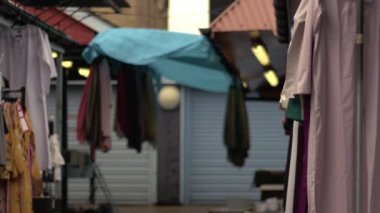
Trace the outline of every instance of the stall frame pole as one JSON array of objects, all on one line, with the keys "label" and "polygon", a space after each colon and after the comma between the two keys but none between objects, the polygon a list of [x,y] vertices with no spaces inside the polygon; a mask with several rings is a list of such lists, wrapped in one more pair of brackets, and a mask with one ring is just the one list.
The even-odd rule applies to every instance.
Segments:
[{"label": "stall frame pole", "polygon": [[56,110],[57,132],[61,139],[61,147],[62,153],[66,163],[62,166],[61,199],[61,212],[63,213],[67,212],[68,208],[68,168],[67,164],[68,160],[68,151],[67,128],[67,81],[66,70],[62,68],[61,63],[63,59],[63,55],[59,54],[57,61],[58,67],[57,89],[56,98]]}]

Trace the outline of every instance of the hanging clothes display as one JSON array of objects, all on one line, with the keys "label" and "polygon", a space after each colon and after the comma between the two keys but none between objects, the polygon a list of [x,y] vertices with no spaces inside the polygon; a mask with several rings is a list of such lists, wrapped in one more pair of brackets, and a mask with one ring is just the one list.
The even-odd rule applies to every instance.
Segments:
[{"label": "hanging clothes display", "polygon": [[90,91],[87,100],[85,120],[85,136],[87,141],[91,146],[92,150],[93,149],[99,148],[100,143],[102,139],[101,124],[101,107],[100,80],[99,65],[99,61],[91,65],[91,72],[93,76],[92,83],[90,86]]},{"label": "hanging clothes display", "polygon": [[52,52],[49,40],[48,35],[36,26],[28,25],[24,26],[18,26],[14,28],[2,28],[0,31],[0,55],[4,57],[0,65],[0,70],[8,82],[11,89],[18,89],[22,87],[26,87],[26,104],[30,110],[32,126],[36,139],[37,156],[43,170],[47,170],[52,167],[52,163],[49,154],[48,126],[46,106],[46,97],[50,90],[50,79],[57,76],[55,64],[51,54]]},{"label": "hanging clothes display", "polygon": [[[5,132],[4,127],[4,123],[3,115],[4,114],[0,113],[0,166],[4,166],[6,162],[7,154],[7,152],[5,144],[3,140],[4,140],[4,136]],[[3,80],[4,79],[0,78],[0,88],[2,88],[4,84]],[[1,64],[3,60],[3,56],[0,56],[0,64]],[[2,76],[1,71],[0,69],[0,76]],[[1,208],[1,203],[0,205]],[[1,174],[1,170],[0,172]],[[1,202],[1,199],[0,201]]]},{"label": "hanging clothes display", "polygon": [[[142,90],[139,85],[145,85],[141,80],[140,73],[133,70],[140,68],[149,69],[148,74],[167,78],[179,85],[211,92],[228,92],[235,82],[235,78],[224,64],[221,56],[206,37],[180,33],[175,33],[164,30],[138,29],[125,29],[120,28],[106,31],[98,34],[81,54],[87,63],[91,64],[100,57],[107,57],[116,61],[129,64],[126,73],[118,73],[118,92],[115,129],[118,135],[128,139],[128,147],[133,148],[140,152],[142,141],[152,142],[156,131],[154,111],[152,107],[143,108],[152,104],[148,101],[153,98],[146,99],[147,95],[141,96]],[[228,158],[235,165],[241,167],[248,155],[249,145],[249,131],[247,122],[245,105],[241,88],[233,88],[230,94],[230,100],[236,99],[236,103],[229,105],[236,110],[227,115],[226,123],[232,121],[236,126],[225,123],[224,143],[228,150]],[[144,92],[151,92],[150,87],[145,86],[141,88],[149,88]],[[148,77],[147,85],[153,84]],[[137,107],[141,102],[145,102],[142,107]],[[140,114],[143,110],[148,110],[141,116]]]},{"label": "hanging clothes display", "polygon": [[143,67],[124,64],[118,74],[118,79],[115,120],[114,128],[120,137],[124,137],[128,139],[128,147],[141,152],[142,144],[145,140],[151,143],[154,143],[156,136],[156,105],[152,74]]},{"label": "hanging clothes display", "polygon": [[307,212],[307,177],[306,179],[307,171],[307,162],[308,154],[307,150],[308,144],[308,137],[310,114],[310,102],[308,97],[297,97],[289,99],[286,113],[286,119],[294,122],[292,129],[291,140],[289,146],[292,150],[288,154],[288,160],[286,169],[288,177],[287,183],[285,183],[286,189],[285,202],[286,200],[285,206],[286,212],[304,213]]},{"label": "hanging clothes display", "polygon": [[365,117],[364,118],[364,141],[363,148],[364,156],[363,161],[364,165],[362,167],[363,176],[362,177],[363,182],[362,205],[363,207],[362,212],[367,213],[380,212],[380,204],[379,200],[380,194],[380,167],[379,160],[380,140],[379,129],[380,119],[379,115],[380,103],[380,98],[379,94],[380,90],[380,72],[379,74],[380,66],[380,51],[378,47],[380,46],[380,26],[379,22],[380,6],[380,1],[366,0],[365,2],[364,15],[364,38],[365,42],[364,49],[364,70],[363,77],[364,93],[363,91]]},{"label": "hanging clothes display", "polygon": [[[152,73],[143,66],[134,66],[111,60],[110,62],[116,71],[118,81],[114,125],[114,129],[119,137],[123,137],[128,139],[128,147],[141,152],[143,142],[147,141],[154,144],[156,136],[156,104]],[[95,60],[91,67],[91,71],[84,88],[79,110],[77,121],[77,138],[82,143],[86,141],[90,143],[93,148],[99,148],[104,151],[108,151],[111,147],[111,134],[110,111],[112,107],[110,70],[106,59]]]},{"label": "hanging clothes display", "polygon": [[94,61],[91,67],[91,71],[84,88],[77,119],[77,138],[81,143],[88,142],[90,145],[92,150],[99,149],[105,152],[111,149],[111,130],[110,111],[112,107],[111,100],[111,84],[110,73],[107,60],[105,59]]},{"label": "hanging clothes display", "polygon": [[5,102],[1,104],[2,112],[6,125],[6,133],[4,137],[4,141],[6,144],[8,157],[5,165],[2,169],[0,176],[0,201],[1,211],[9,213],[33,213],[32,198],[35,195],[40,195],[42,191],[38,191],[37,183],[42,183],[42,179],[38,162],[36,158],[36,146],[28,112],[25,111],[19,101],[13,103]]},{"label": "hanging clothes display", "polygon": [[143,96],[143,111],[142,115],[144,116],[144,122],[145,129],[144,136],[145,134],[144,140],[149,142],[153,145],[155,145],[157,130],[157,117],[156,110],[157,106],[156,95],[154,87],[153,78],[154,80],[153,73],[148,71],[144,73],[143,80],[144,85],[143,90],[144,95]]},{"label": "hanging clothes display", "polygon": [[2,113],[0,113],[0,166],[4,166],[6,162],[7,156],[6,144],[4,142],[5,129],[4,128],[4,118]]},{"label": "hanging clothes display", "polygon": [[111,120],[112,100],[112,96],[111,98],[112,93],[111,82],[110,71],[108,65],[107,60],[102,60],[100,64],[99,65],[100,93],[101,99],[101,106],[100,104],[101,110],[101,120],[100,127],[102,135],[102,137],[101,141],[99,145],[100,149],[104,151],[108,151],[111,147]]},{"label": "hanging clothes display", "polygon": [[287,188],[286,197],[285,212],[288,213],[293,213],[294,211],[294,199],[296,176],[297,157],[298,147],[298,142],[297,144],[300,123],[296,121],[294,123],[292,137],[292,141],[290,162],[289,169],[288,181]]},{"label": "hanging clothes display", "polygon": [[[93,76],[95,75],[91,71],[87,79],[84,87],[83,92],[81,99],[78,115],[77,120],[77,126],[76,130],[77,136],[78,141],[82,144],[85,143],[86,139],[86,129],[85,131],[86,125],[86,120],[87,100],[89,95],[91,84],[92,86]],[[90,70],[93,70],[92,66]]]},{"label": "hanging clothes display", "polygon": [[297,163],[295,173],[295,185],[294,200],[293,204],[294,212],[299,213],[307,213],[308,210],[307,205],[307,180],[308,144],[309,135],[310,115],[310,100],[308,96],[306,96],[301,99],[303,108],[302,113],[303,120],[299,126],[298,141],[297,140],[298,146],[296,155]]},{"label": "hanging clothes display", "polygon": [[228,97],[228,101],[225,120],[224,139],[224,143],[227,148],[228,152],[228,159],[236,166],[240,167],[244,166],[245,159],[248,157],[248,151],[250,147],[249,128],[247,113],[244,97],[243,90],[239,80],[235,80],[235,85],[231,87],[229,93]]},{"label": "hanging clothes display", "polygon": [[[307,210],[301,212],[322,213],[338,212],[351,213],[355,211],[355,181],[356,177],[355,154],[355,119],[356,69],[355,62],[356,22],[357,6],[355,1],[339,0],[322,1],[318,0],[303,0],[296,14],[292,31],[293,38],[289,48],[286,79],[280,102],[283,108],[287,107],[288,100],[292,97],[310,95],[310,117],[307,146]],[[368,0],[365,5],[364,60],[364,100],[362,104],[364,108],[364,138],[362,139],[363,155],[361,176],[362,180],[361,213],[374,213],[379,211],[380,204],[377,200],[380,195],[380,188],[377,181],[380,177],[380,166],[377,159],[380,142],[378,131],[380,105],[379,104],[379,61],[380,53],[378,49],[379,43],[379,23],[380,2]],[[295,190],[301,190],[305,186],[300,185]],[[302,176],[300,183],[303,184],[305,177]]]},{"label": "hanging clothes display", "polygon": [[285,116],[283,119],[283,126],[285,131],[285,135],[289,136],[289,142],[288,146],[286,163],[285,170],[284,179],[284,183],[283,202],[283,208],[285,209],[286,204],[287,200],[287,196],[288,184],[290,168],[291,153],[292,149],[292,143],[293,135],[292,137],[293,127],[293,121],[288,119],[287,120]]},{"label": "hanging clothes display", "polygon": [[[129,109],[129,105],[128,100],[131,100],[128,96],[127,80],[126,77],[127,73],[122,71],[120,71],[117,75],[117,89],[116,106],[114,124],[114,129],[118,136],[121,137],[126,137],[129,131],[130,120],[128,111]],[[127,70],[127,72],[133,72],[133,67],[132,65],[128,65],[124,64],[122,68],[119,69],[123,70]],[[120,95],[123,94],[125,95]]]},{"label": "hanging clothes display", "polygon": [[[352,212],[354,208],[353,204],[354,186],[353,136],[353,124],[354,88],[353,84],[354,62],[354,47],[355,17],[349,14],[354,8],[356,2],[348,1],[325,1],[323,19],[321,19],[322,13],[321,1],[316,0],[310,0],[307,6],[304,30],[301,24],[295,23],[295,34],[292,42],[300,42],[298,47],[299,57],[294,61],[289,63],[288,66],[293,66],[293,70],[289,70],[289,80],[294,76],[293,90],[290,95],[298,95],[311,94],[312,101],[311,126],[308,156],[308,186],[309,212]],[[289,54],[289,59],[294,59],[293,55]],[[337,2],[343,5],[336,7]],[[284,86],[284,92],[289,87]],[[339,11],[344,7],[346,11]],[[296,40],[297,36],[302,36]],[[334,61],[330,59],[339,59]]]},{"label": "hanging clothes display", "polygon": [[[136,68],[126,72],[125,78],[126,76],[127,91],[123,91],[123,93],[126,93],[127,101],[129,103],[127,108],[129,127],[124,133],[125,136],[128,140],[128,147],[131,148],[136,149],[136,151],[141,152],[143,139],[142,137],[143,125],[140,112],[141,113],[140,109],[142,94],[141,87],[142,89],[141,81],[141,77],[142,73],[140,73]],[[121,98],[123,98],[122,94],[118,94]],[[122,119],[121,117],[118,119]]]},{"label": "hanging clothes display", "polygon": [[286,77],[283,89],[280,98],[280,104],[283,109],[287,109],[290,98],[294,98],[296,87],[296,81],[298,65],[301,52],[300,53],[301,46],[303,42],[303,37],[305,29],[305,23],[309,0],[302,0],[294,16],[292,30],[291,29],[292,38],[288,50],[287,58]]},{"label": "hanging clothes display", "polygon": [[53,163],[54,175],[54,180],[57,181],[61,181],[61,168],[64,164],[65,166],[65,161],[61,153],[60,148],[61,147],[60,143],[58,139],[58,135],[56,134],[52,134],[49,138],[50,148],[50,152]]}]

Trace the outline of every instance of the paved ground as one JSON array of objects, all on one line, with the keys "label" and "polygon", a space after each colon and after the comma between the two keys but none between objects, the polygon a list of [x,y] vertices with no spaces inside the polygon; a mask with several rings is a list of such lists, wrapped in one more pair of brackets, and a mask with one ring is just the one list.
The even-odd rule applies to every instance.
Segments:
[{"label": "paved ground", "polygon": [[219,207],[211,206],[181,206],[177,207],[173,206],[161,206],[157,207],[155,206],[152,206],[148,207],[120,207],[118,213],[209,213],[209,211],[217,208]]},{"label": "paved ground", "polygon": [[[120,205],[117,209],[117,213],[253,213],[250,211],[228,211],[225,207],[215,206],[124,206],[120,207]],[[81,207],[75,209],[83,209],[81,210],[88,209],[96,209],[95,207],[91,207],[89,206],[85,207],[83,206],[79,206]],[[83,211],[75,211],[76,213],[79,212],[85,212]],[[277,212],[280,213],[284,213],[282,212]]]}]

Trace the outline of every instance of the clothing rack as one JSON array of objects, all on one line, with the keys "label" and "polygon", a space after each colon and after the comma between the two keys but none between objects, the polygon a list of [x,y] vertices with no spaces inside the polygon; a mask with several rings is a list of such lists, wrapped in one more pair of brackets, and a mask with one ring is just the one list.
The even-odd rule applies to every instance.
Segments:
[{"label": "clothing rack", "polygon": [[[361,213],[362,203],[361,199],[362,197],[362,160],[365,156],[363,156],[362,150],[362,144],[364,132],[364,123],[363,119],[364,115],[363,98],[363,83],[364,61],[364,0],[356,0],[357,11],[356,42],[356,52],[357,50],[356,59],[356,84],[355,117],[355,187],[354,185],[355,193],[355,213]],[[290,12],[290,0],[287,1],[288,5],[288,12]],[[289,19],[289,24],[291,21]]]},{"label": "clothing rack", "polygon": [[[63,72],[61,64],[65,50],[61,45],[74,46],[79,45],[73,40],[55,28],[45,23],[36,17],[28,13],[16,6],[11,4],[6,0],[0,0],[0,26],[10,27],[15,23],[22,23],[35,25],[47,33],[51,42],[52,49],[58,53],[58,56],[55,60],[58,75],[57,80],[56,110],[55,119],[56,117],[56,124],[54,127],[55,131],[61,138],[62,151],[67,150],[67,121],[66,117],[67,113],[66,104],[66,100],[64,96],[66,89],[66,83],[62,78],[66,76]],[[25,103],[25,87],[14,91],[6,87],[8,85],[0,85],[1,90],[0,95],[0,100],[8,99],[13,97],[14,101],[14,94],[21,93],[21,98],[24,105]],[[62,207],[61,212],[67,212],[67,181],[66,164],[62,170],[62,196],[61,194],[62,201],[62,205],[57,205]],[[0,55],[0,63],[3,57]]]},{"label": "clothing rack", "polygon": [[[23,87],[20,89],[16,90],[12,90],[8,88],[3,87],[1,91],[1,98],[2,100],[11,101],[16,101],[20,98],[21,98],[21,103],[23,107],[24,111],[26,109],[25,104],[25,87]],[[16,97],[11,96],[12,92],[13,94],[18,93],[22,94],[21,95],[21,97]]]}]

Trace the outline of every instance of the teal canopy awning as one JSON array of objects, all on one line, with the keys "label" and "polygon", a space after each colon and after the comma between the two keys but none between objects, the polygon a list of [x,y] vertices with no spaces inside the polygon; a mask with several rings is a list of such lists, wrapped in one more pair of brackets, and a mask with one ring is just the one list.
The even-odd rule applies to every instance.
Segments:
[{"label": "teal canopy awning", "polygon": [[98,34],[84,51],[82,55],[87,62],[91,64],[93,60],[99,57],[104,56],[129,64],[136,65],[146,65],[152,70],[158,74],[174,81],[182,85],[198,89],[214,92],[227,92],[234,79],[224,65],[220,56],[206,37],[198,35],[170,32],[162,30],[144,29],[130,29],[116,28]]}]

